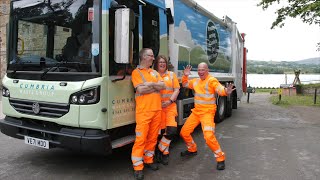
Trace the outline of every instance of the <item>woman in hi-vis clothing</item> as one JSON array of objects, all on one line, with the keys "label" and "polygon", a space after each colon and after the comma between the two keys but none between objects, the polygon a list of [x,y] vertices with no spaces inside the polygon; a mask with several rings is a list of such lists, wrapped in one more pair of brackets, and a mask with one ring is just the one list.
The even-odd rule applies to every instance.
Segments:
[{"label": "woman in hi-vis clothing", "polygon": [[[158,154],[155,155],[158,161],[167,166],[169,162],[169,147],[171,142],[173,138],[177,132],[177,124],[176,120],[177,112],[177,107],[175,102],[179,94],[180,86],[177,77],[175,73],[168,70],[168,61],[165,56],[159,55],[156,59],[154,67],[158,72],[164,81],[165,85],[165,89],[160,91],[161,97],[162,106],[161,121],[161,129],[159,132],[160,136],[159,137],[158,149]],[[161,134],[161,130],[164,133],[165,134]]]}]

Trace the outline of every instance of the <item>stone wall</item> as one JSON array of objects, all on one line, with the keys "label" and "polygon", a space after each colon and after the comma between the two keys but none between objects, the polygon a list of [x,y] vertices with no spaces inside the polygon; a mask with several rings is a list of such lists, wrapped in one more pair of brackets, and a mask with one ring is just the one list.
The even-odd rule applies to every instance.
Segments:
[{"label": "stone wall", "polygon": [[4,77],[6,70],[7,65],[6,64],[6,25],[8,22],[9,15],[10,9],[10,0],[1,0],[0,3],[0,89],[2,89],[2,78]]}]

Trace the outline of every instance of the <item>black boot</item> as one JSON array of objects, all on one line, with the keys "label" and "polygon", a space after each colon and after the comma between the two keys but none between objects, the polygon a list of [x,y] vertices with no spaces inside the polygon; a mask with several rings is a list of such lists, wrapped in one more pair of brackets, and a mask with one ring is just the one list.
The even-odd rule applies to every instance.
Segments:
[{"label": "black boot", "polygon": [[164,165],[168,165],[169,161],[169,154],[165,155],[162,155],[162,159],[161,163]]},{"label": "black boot", "polygon": [[224,170],[225,168],[225,161],[220,161],[222,162],[217,162],[217,170]]},{"label": "black boot", "polygon": [[154,163],[145,163],[144,165],[145,167],[153,170],[154,171],[158,170],[159,168],[157,163],[153,162]]},{"label": "black boot", "polygon": [[154,161],[158,163],[162,162],[162,153],[157,147],[155,151]]},{"label": "black boot", "polygon": [[197,151],[193,152],[191,152],[187,150],[182,152],[181,151],[181,156],[184,157],[189,156],[193,156],[197,155]]},{"label": "black boot", "polygon": [[135,170],[134,173],[134,178],[137,180],[143,180],[144,179],[144,175],[142,170]]}]

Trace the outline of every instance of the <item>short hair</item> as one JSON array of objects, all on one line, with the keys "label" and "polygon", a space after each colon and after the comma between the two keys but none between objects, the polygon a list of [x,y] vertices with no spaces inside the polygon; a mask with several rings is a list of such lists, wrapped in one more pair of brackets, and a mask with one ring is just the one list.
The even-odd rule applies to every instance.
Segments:
[{"label": "short hair", "polygon": [[166,70],[168,70],[168,62],[167,58],[163,55],[160,55],[156,57],[154,65],[154,69],[157,71],[158,71],[158,67],[159,61],[160,59],[164,59],[166,63]]},{"label": "short hair", "polygon": [[153,49],[148,48],[144,48],[140,50],[139,54],[139,58],[141,61],[144,55],[145,57],[146,51],[151,50]]}]

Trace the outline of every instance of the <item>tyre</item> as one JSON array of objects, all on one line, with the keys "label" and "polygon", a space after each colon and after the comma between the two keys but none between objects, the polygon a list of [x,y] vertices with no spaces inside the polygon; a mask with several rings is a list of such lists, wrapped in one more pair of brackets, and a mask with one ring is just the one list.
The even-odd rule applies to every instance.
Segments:
[{"label": "tyre", "polygon": [[215,114],[214,122],[217,123],[218,123],[222,122],[225,118],[226,109],[226,105],[227,97],[224,96],[220,96],[216,99],[218,100],[217,103],[217,110]]},{"label": "tyre", "polygon": [[238,101],[236,93],[233,94],[232,103],[232,107],[233,109],[237,109],[237,101]]},{"label": "tyre", "polygon": [[231,117],[232,116],[232,112],[233,106],[232,108],[233,102],[233,94],[231,94],[228,98],[227,96],[226,106],[226,110],[225,117]]}]

